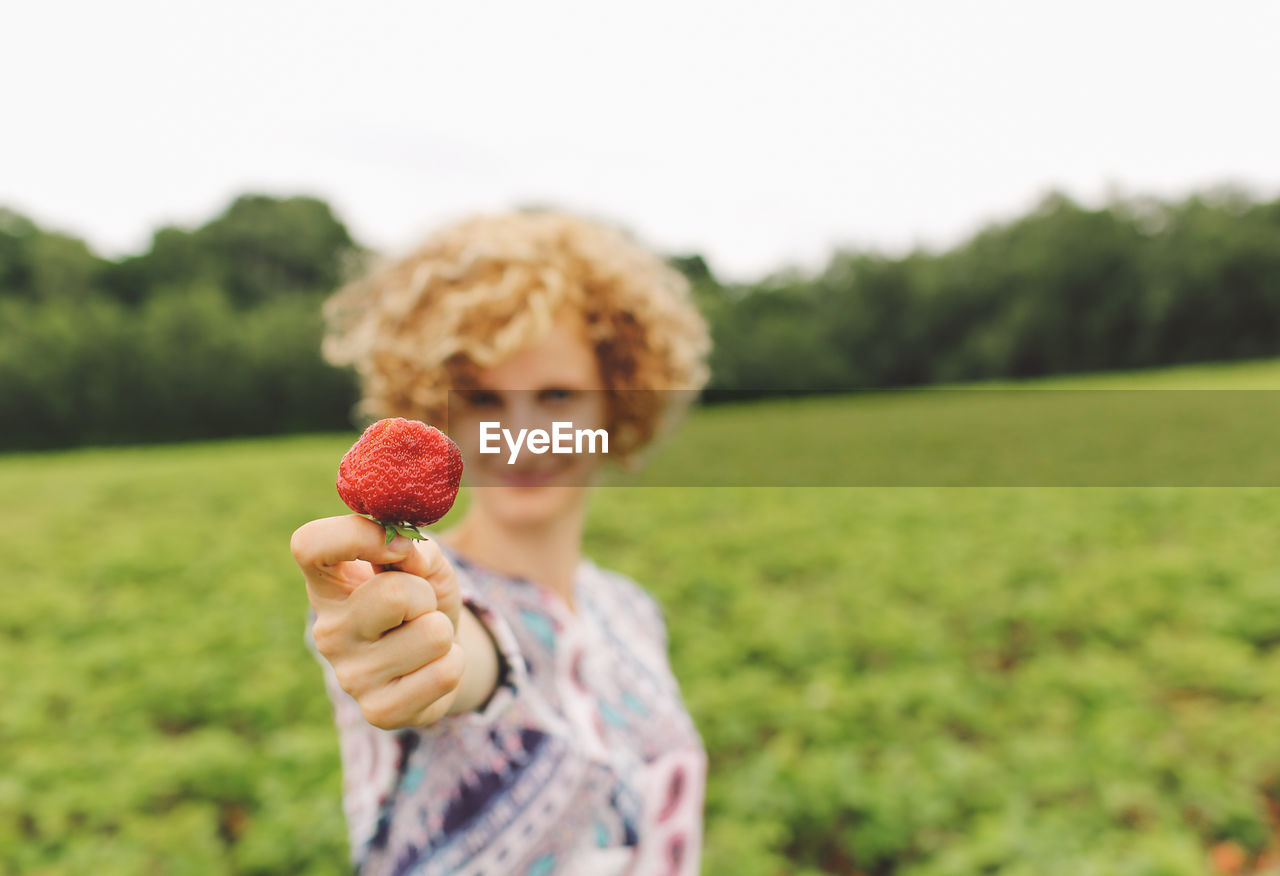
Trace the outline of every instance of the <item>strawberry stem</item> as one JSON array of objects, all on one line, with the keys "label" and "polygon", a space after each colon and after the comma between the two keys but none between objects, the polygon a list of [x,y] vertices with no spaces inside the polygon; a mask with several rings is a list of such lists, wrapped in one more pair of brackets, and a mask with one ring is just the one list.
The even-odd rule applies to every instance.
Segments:
[{"label": "strawberry stem", "polygon": [[384,544],[390,544],[397,534],[415,540],[428,540],[428,536],[418,529],[416,525],[403,521],[384,521],[367,514],[360,514],[364,517],[375,522],[384,527],[386,540]]}]

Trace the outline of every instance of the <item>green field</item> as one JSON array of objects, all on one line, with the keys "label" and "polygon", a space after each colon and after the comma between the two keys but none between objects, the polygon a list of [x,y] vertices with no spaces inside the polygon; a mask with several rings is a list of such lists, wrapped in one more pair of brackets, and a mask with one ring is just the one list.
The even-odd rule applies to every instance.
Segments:
[{"label": "green field", "polygon": [[[1210,874],[1209,849],[1230,841],[1251,858],[1271,852],[1280,802],[1280,488],[604,488],[595,499],[587,550],[599,563],[630,573],[660,597],[671,627],[673,662],[711,755],[705,871],[710,874],[1151,874]],[[0,626],[0,867],[5,874],[344,873],[346,852],[336,740],[317,666],[302,644],[305,595],[286,546],[292,529],[308,518],[342,512],[331,478],[352,434],[0,457],[0,552],[5,568]],[[1280,388],[1280,362],[1079,379],[1070,386]],[[785,421],[795,403],[774,402],[699,412],[686,427],[681,452],[714,454],[728,431],[749,442],[753,426]],[[809,421],[843,417],[858,398],[806,403]]]}]

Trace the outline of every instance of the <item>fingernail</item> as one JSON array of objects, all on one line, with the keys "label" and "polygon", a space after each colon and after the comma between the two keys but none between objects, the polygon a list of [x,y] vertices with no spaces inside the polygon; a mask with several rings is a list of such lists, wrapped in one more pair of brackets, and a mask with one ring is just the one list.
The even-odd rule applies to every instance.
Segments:
[{"label": "fingernail", "polygon": [[412,547],[411,540],[401,535],[397,535],[387,546],[388,550],[399,555],[406,555],[411,551]]}]

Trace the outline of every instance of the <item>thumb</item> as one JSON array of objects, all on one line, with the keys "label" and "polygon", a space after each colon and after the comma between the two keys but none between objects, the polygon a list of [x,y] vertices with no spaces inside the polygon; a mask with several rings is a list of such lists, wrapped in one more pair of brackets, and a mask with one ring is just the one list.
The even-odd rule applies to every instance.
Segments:
[{"label": "thumb", "polygon": [[461,593],[456,572],[436,543],[430,540],[416,542],[398,535],[388,546],[389,557],[403,554],[403,558],[392,563],[395,569],[424,578],[432,586],[437,602],[437,610],[444,612],[453,625],[456,635],[462,604]]}]

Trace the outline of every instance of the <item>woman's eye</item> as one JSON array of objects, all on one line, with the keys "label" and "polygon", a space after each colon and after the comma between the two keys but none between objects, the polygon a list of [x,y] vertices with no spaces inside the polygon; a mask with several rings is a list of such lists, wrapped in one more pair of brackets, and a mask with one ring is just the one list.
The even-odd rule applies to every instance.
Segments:
[{"label": "woman's eye", "polygon": [[501,407],[502,401],[498,393],[476,390],[463,392],[463,399],[469,407],[476,408],[484,408],[489,409]]},{"label": "woman's eye", "polygon": [[539,400],[543,403],[558,404],[567,402],[573,400],[576,396],[576,391],[565,388],[553,387],[539,391]]}]

